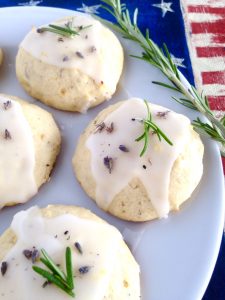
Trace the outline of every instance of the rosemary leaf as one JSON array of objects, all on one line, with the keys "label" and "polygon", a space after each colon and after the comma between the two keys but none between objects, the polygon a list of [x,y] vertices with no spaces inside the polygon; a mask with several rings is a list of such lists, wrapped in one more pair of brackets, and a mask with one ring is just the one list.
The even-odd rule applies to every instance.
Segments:
[{"label": "rosemary leaf", "polygon": [[225,126],[225,115],[221,118],[220,122]]},{"label": "rosemary leaf", "polygon": [[41,257],[40,260],[44,265],[54,273],[55,273],[54,267],[53,269],[50,263],[49,265],[49,262],[45,259]]},{"label": "rosemary leaf", "polygon": [[190,100],[181,98],[179,99],[175,97],[172,97],[175,101],[189,108],[197,111],[197,109]]},{"label": "rosemary leaf", "polygon": [[152,81],[152,83],[158,85],[168,88],[177,92],[180,92],[180,90],[175,87],[168,84],[167,84],[160,82],[156,81]]},{"label": "rosemary leaf", "polygon": [[135,141],[139,142],[140,141],[145,138],[145,131],[142,135],[135,139]]},{"label": "rosemary leaf", "polygon": [[71,250],[68,246],[66,249],[66,262],[67,278],[67,282],[70,288],[73,289],[74,287],[73,274],[72,263],[72,259]]},{"label": "rosemary leaf", "polygon": [[196,121],[195,119],[192,123],[195,128],[196,131],[200,133],[200,132],[204,135],[208,136],[214,139],[215,139],[220,142],[223,142],[223,140],[220,135],[211,124],[208,124],[201,121],[199,117]]},{"label": "rosemary leaf", "polygon": [[40,258],[40,260],[48,269],[52,271],[52,274],[56,277],[69,289],[73,289],[64,278],[60,277],[57,273],[55,273],[54,267],[53,269],[50,263],[49,265],[49,262],[43,258]]},{"label": "rosemary leaf", "polygon": [[39,33],[42,33],[46,31],[54,33],[65,37],[69,37],[71,38],[75,36],[80,34],[79,32],[82,30],[86,29],[92,26],[92,25],[83,26],[79,27],[78,28],[77,26],[78,30],[75,30],[76,27],[72,27],[72,22],[71,24],[67,23],[69,24],[65,24],[65,27],[57,25],[51,24],[48,25],[48,27],[41,27],[37,29],[38,34]]},{"label": "rosemary leaf", "polygon": [[49,269],[53,271],[54,273],[59,275],[59,277],[64,278],[62,279],[66,280],[66,276],[64,272],[62,272],[59,268],[53,261],[49,256],[45,250],[43,249],[42,248],[41,252],[46,260],[47,260],[48,264],[49,265],[50,265]]},{"label": "rosemary leaf", "polygon": [[144,154],[146,152],[149,140],[149,127],[145,122],[144,127],[144,146],[140,154],[140,156],[141,158]]},{"label": "rosemary leaf", "polygon": [[174,72],[177,78],[180,79],[179,76],[178,71],[176,66],[173,62],[171,56],[167,47],[165,43],[163,43],[164,50],[165,52],[170,65]]},{"label": "rosemary leaf", "polygon": [[69,295],[73,297],[75,297],[75,293],[73,292],[74,286],[73,278],[72,261],[72,257],[71,250],[68,246],[66,249],[65,255],[66,263],[66,274],[62,271],[59,268],[53,261],[44,249],[41,250],[43,257],[40,258],[40,260],[48,269],[49,270],[43,269],[37,266],[33,266],[33,270],[40,275],[45,278],[46,278],[49,283],[52,283],[64,291]]},{"label": "rosemary leaf", "polygon": [[173,144],[170,140],[156,124],[152,121],[152,117],[148,103],[145,99],[144,102],[146,106],[147,112],[147,118],[145,119],[135,119],[143,123],[144,127],[144,133],[142,134],[137,138],[134,140],[138,142],[144,139],[144,144],[142,150],[140,154],[140,157],[143,156],[147,149],[149,142],[149,133],[150,129],[153,129],[153,131],[157,136],[160,142],[162,137],[168,144],[172,146]]},{"label": "rosemary leaf", "polygon": [[69,27],[65,27],[65,28],[61,26],[51,24],[48,26],[56,30],[58,30],[64,32],[68,34],[75,35],[79,35],[79,32],[76,31]]},{"label": "rosemary leaf", "polygon": [[75,296],[74,292],[66,287],[62,282],[62,281],[52,274],[46,270],[41,268],[37,266],[32,266],[33,270],[40,275],[58,287],[72,297],[76,297]]},{"label": "rosemary leaf", "polygon": [[162,137],[168,144],[172,146],[174,144],[171,141],[165,134],[157,125],[152,123],[153,122],[149,122],[148,120],[143,121],[151,126],[150,127],[157,133],[155,134],[158,134],[160,136],[159,139]]}]

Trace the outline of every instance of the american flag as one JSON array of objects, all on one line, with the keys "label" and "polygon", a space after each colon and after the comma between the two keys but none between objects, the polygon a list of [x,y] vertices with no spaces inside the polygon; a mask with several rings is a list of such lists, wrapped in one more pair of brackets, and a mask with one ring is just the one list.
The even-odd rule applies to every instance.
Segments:
[{"label": "american flag", "polygon": [[[199,91],[203,90],[208,97],[210,107],[215,111],[216,115],[221,116],[224,114],[225,110],[225,0],[182,0],[181,3],[184,17],[186,33],[193,70],[195,82]],[[225,172],[225,159],[223,159],[224,170]]]}]

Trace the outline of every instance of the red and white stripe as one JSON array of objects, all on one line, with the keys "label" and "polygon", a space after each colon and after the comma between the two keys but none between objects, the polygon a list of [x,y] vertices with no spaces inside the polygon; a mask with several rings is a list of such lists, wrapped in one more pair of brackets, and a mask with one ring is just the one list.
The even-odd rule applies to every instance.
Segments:
[{"label": "red and white stripe", "polygon": [[[225,111],[225,0],[182,0],[181,5],[184,17],[186,34],[194,76],[196,86],[200,91],[203,90],[208,97],[211,109],[223,112]],[[224,161],[224,168],[225,166],[225,159]]]}]

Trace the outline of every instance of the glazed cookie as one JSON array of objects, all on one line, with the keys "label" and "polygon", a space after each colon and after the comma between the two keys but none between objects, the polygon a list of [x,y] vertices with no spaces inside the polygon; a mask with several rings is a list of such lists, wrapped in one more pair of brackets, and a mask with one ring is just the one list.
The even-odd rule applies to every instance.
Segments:
[{"label": "glazed cookie", "polygon": [[47,26],[44,26],[37,29],[34,28],[29,32],[20,45],[16,60],[16,71],[18,79],[26,91],[32,96],[48,105],[62,110],[84,112],[89,108],[97,105],[106,100],[110,99],[114,93],[122,71],[123,63],[123,51],[120,43],[114,34],[99,22],[90,16],[85,14],[77,13],[76,15],[58,21],[53,24],[75,31],[77,34],[71,37],[64,36],[51,32],[45,30]]},{"label": "glazed cookie", "polygon": [[0,207],[7,206],[25,202],[37,193],[39,187],[48,180],[60,148],[61,139],[59,130],[51,114],[37,106],[26,102],[16,97],[0,94],[0,135],[1,140],[0,147]]},{"label": "glazed cookie", "polygon": [[168,144],[164,139],[159,140],[155,131],[150,130],[148,135],[149,141],[148,146],[144,154],[140,156],[144,144],[143,139],[137,143],[136,139],[144,133],[143,119],[147,118],[147,107],[141,99],[133,98],[126,101],[115,104],[102,111],[89,125],[80,138],[73,159],[73,164],[77,179],[88,195],[104,210],[122,219],[134,221],[144,221],[159,218],[166,217],[171,210],[178,210],[181,204],[188,199],[199,182],[203,171],[202,159],[203,155],[203,145],[197,133],[193,129],[188,118],[157,105],[149,104],[150,111],[154,121],[169,138],[173,145]]},{"label": "glazed cookie", "polygon": [[56,262],[65,272],[65,267],[64,263],[66,247],[70,247],[72,254],[72,268],[74,275],[74,291],[76,300],[140,300],[140,290],[139,267],[118,230],[101,219],[89,211],[83,208],[71,206],[58,206],[54,205],[40,210],[39,208],[33,207],[26,211],[22,211],[16,214],[9,229],[0,237],[0,258],[3,266],[7,266],[3,277],[0,282],[0,295],[4,294],[4,300],[11,300],[13,295],[13,300],[30,299],[31,295],[33,300],[47,300],[51,299],[60,300],[64,300],[69,299],[68,295],[53,284],[46,284],[43,286],[45,279],[37,274],[32,269],[32,262],[39,267],[44,267],[39,259],[40,251],[43,247],[54,262]]}]

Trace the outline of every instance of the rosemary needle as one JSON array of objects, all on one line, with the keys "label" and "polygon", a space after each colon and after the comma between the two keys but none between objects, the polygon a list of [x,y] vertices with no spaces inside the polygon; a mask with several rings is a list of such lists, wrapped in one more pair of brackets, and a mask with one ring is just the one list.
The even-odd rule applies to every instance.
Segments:
[{"label": "rosemary needle", "polygon": [[172,146],[173,144],[170,140],[156,124],[152,121],[152,116],[149,107],[148,103],[145,99],[144,101],[147,109],[147,118],[138,120],[143,123],[144,127],[144,133],[134,140],[138,142],[144,139],[144,145],[142,150],[140,154],[140,156],[143,156],[147,149],[149,142],[149,132],[151,128],[153,131],[157,136],[160,141],[162,137],[168,144]]},{"label": "rosemary needle", "polygon": [[43,255],[45,259],[41,259],[42,262],[46,262],[46,266],[54,273],[58,275],[59,277],[64,278],[65,278],[65,275],[53,261],[49,256],[45,250],[43,249],[42,248],[41,252]]},{"label": "rosemary needle", "polygon": [[34,271],[43,277],[48,280],[48,282],[52,283],[58,287],[62,290],[64,291],[69,295],[73,297],[75,297],[75,296],[74,292],[70,289],[67,288],[61,280],[62,279],[58,278],[53,274],[48,271],[37,266],[34,266],[32,267]]},{"label": "rosemary needle", "polygon": [[74,281],[72,263],[72,259],[71,248],[67,246],[65,254],[66,266],[66,274],[57,266],[48,254],[43,248],[41,251],[43,257],[40,258],[40,260],[48,269],[48,270],[41,268],[37,266],[32,266],[33,270],[41,276],[45,278],[48,282],[53,284],[65,292],[72,297],[75,297],[75,293],[73,292],[74,286]]},{"label": "rosemary needle", "polygon": [[39,33],[42,33],[46,31],[47,31],[66,37],[73,37],[80,34],[79,32],[82,30],[89,28],[89,27],[93,25],[83,26],[76,27],[79,29],[77,30],[75,30],[75,27],[71,27],[73,26],[69,23],[65,24],[65,27],[57,25],[49,24],[48,27],[41,27],[37,29],[38,34]]},{"label": "rosemary needle", "polygon": [[74,287],[73,273],[72,264],[72,259],[71,250],[68,246],[66,249],[66,261],[67,277],[67,282],[71,289],[75,288]]},{"label": "rosemary needle", "polygon": [[203,93],[199,93],[195,87],[190,85],[190,88],[183,82],[176,66],[172,59],[166,44],[164,44],[162,49],[150,38],[149,31],[147,28],[145,34],[142,33],[137,24],[138,14],[138,8],[135,9],[132,17],[129,12],[126,5],[119,0],[100,0],[105,4],[101,6],[115,18],[116,24],[103,20],[108,25],[113,29],[119,32],[125,38],[135,42],[141,47],[143,51],[141,56],[132,56],[134,57],[143,60],[159,69],[170,81],[171,85],[161,82],[152,82],[166,88],[169,88],[182,94],[182,98],[177,98],[173,97],[177,102],[187,107],[198,111],[204,115],[208,120],[206,122],[199,119],[194,120],[192,124],[195,130],[199,133],[207,136],[220,143],[221,155],[225,156],[225,130],[225,123],[223,118],[217,119],[213,112],[210,109],[207,98]]}]

